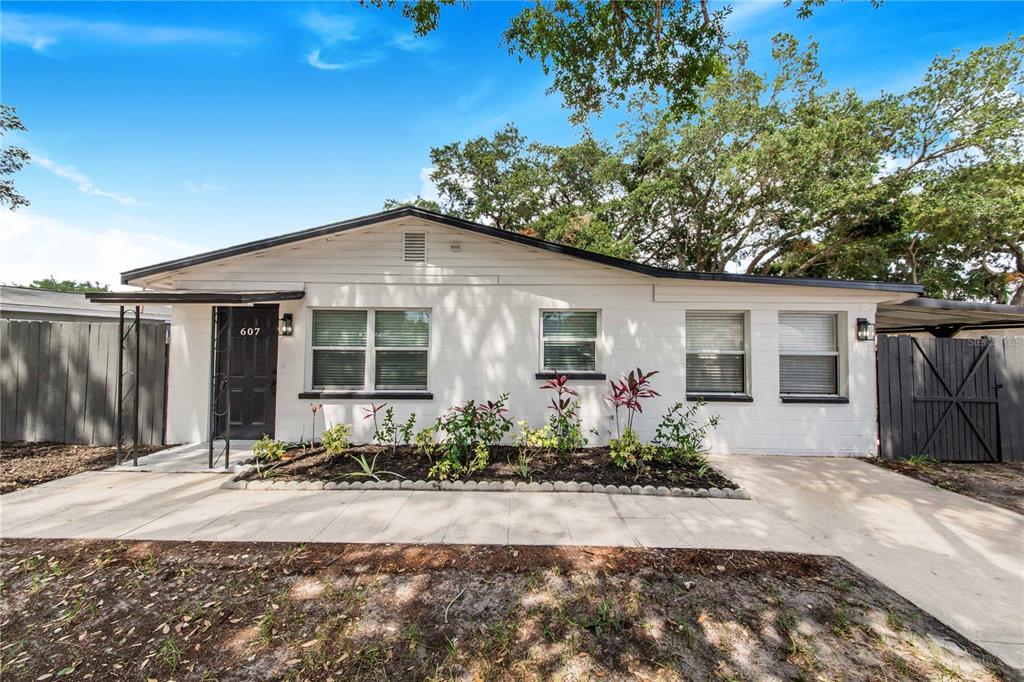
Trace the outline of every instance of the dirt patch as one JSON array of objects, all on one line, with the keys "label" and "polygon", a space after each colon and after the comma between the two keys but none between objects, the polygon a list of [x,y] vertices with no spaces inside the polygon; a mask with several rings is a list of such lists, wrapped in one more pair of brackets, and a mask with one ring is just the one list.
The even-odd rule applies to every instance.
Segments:
[{"label": "dirt patch", "polygon": [[[623,470],[613,464],[607,447],[589,447],[564,455],[555,452],[539,451],[532,457],[530,477],[519,476],[512,463],[516,458],[516,449],[509,446],[491,447],[488,465],[484,470],[462,477],[462,480],[535,481],[572,481],[611,485],[647,485],[689,488],[738,488],[736,484],[709,465],[702,466],[695,463],[666,464],[654,462],[647,473],[637,476],[633,470]],[[306,450],[292,449],[287,452],[285,461],[274,468],[267,477],[277,480],[355,481],[372,479],[357,475],[363,470],[354,458],[364,456],[368,462],[372,462],[380,480],[427,480],[432,461],[409,446],[398,446],[392,454],[391,448],[374,445],[355,446],[338,455],[328,455],[319,448]],[[245,478],[259,478],[262,474],[252,469]]]},{"label": "dirt patch", "polygon": [[897,595],[838,558],[734,551],[472,546],[314,545],[15,540],[2,543],[3,602],[0,606],[0,672],[7,680],[69,675],[74,679],[363,680],[396,679],[843,679],[847,680],[1016,679],[1013,672]]},{"label": "dirt patch", "polygon": [[1024,515],[1024,462],[976,463],[927,461],[888,460],[873,458],[868,460],[873,464],[957,493],[1019,513]]},{"label": "dirt patch", "polygon": [[[0,494],[10,492],[85,471],[105,469],[116,464],[116,448],[112,446],[95,446],[71,444],[23,442],[0,443]],[[162,450],[166,446],[139,446],[140,456]]]}]

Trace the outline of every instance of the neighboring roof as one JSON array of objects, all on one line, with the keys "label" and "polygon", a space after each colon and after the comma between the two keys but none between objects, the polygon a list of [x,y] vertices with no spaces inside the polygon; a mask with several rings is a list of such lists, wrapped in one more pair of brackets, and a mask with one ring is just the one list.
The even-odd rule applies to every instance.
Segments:
[{"label": "neighboring roof", "polygon": [[[41,315],[52,319],[83,317],[116,319],[119,315],[118,306],[90,302],[84,294],[16,286],[2,285],[0,289],[0,310],[5,318],[16,317],[22,315],[38,319]],[[157,320],[169,320],[171,315],[170,308],[165,306],[154,306],[145,308],[142,319]]]},{"label": "neighboring roof", "polygon": [[183,303],[204,304],[244,304],[303,299],[305,291],[288,290],[286,291],[254,291],[246,292],[224,291],[176,291],[106,292],[87,294],[92,301],[122,304],[143,304],[154,303],[179,304]]},{"label": "neighboring roof", "polygon": [[1024,306],[1005,305],[1001,304],[957,301],[928,298],[916,298],[900,303],[883,303],[878,305],[875,323],[877,332],[953,331],[964,329],[1024,328]]},{"label": "neighboring roof", "polygon": [[454,228],[527,246],[656,278],[823,287],[874,290],[918,294],[923,292],[921,285],[868,281],[763,276],[727,273],[691,272],[665,269],[558,244],[437,213],[417,207],[402,207],[394,209],[265,239],[258,240],[123,272],[121,281],[126,284],[138,279],[309,239],[336,234],[399,218],[412,217],[428,220]]}]

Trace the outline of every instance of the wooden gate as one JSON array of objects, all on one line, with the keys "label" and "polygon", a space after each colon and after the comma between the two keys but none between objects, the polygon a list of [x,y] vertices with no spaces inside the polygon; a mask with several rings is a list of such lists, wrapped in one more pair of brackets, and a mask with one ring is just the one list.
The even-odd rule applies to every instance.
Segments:
[{"label": "wooden gate", "polygon": [[881,457],[903,459],[923,455],[937,460],[987,462],[1024,458],[1024,395],[1024,367],[1020,361],[1024,348],[1021,338],[991,339],[920,338],[908,336],[879,336],[877,357],[879,424],[879,452]]}]

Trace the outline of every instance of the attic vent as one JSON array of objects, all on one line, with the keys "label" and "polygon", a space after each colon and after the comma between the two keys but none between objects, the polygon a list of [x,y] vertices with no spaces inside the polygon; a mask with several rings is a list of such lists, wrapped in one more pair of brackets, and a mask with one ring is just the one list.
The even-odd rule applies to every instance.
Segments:
[{"label": "attic vent", "polygon": [[425,233],[404,233],[403,258],[405,262],[425,262],[426,258],[426,254]]}]

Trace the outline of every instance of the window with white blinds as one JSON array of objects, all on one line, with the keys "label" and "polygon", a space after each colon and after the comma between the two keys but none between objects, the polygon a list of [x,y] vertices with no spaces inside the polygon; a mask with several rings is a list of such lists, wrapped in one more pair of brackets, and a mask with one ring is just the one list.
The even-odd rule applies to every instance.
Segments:
[{"label": "window with white blinds", "polygon": [[686,315],[686,392],[692,394],[746,394],[746,335],[745,331],[746,315],[742,312],[690,311]]},{"label": "window with white blinds", "polygon": [[362,389],[372,383],[375,389],[425,390],[427,386],[427,371],[430,330],[430,315],[429,311],[379,310],[314,310],[312,321],[312,385],[314,389]]},{"label": "window with white blinds", "polygon": [[596,371],[596,346],[598,334],[598,313],[594,311],[543,311],[541,323],[542,345],[542,369],[548,371]]},{"label": "window with white blinds", "polygon": [[780,375],[780,392],[784,395],[837,395],[839,391],[838,315],[834,313],[800,312],[779,312]]}]

